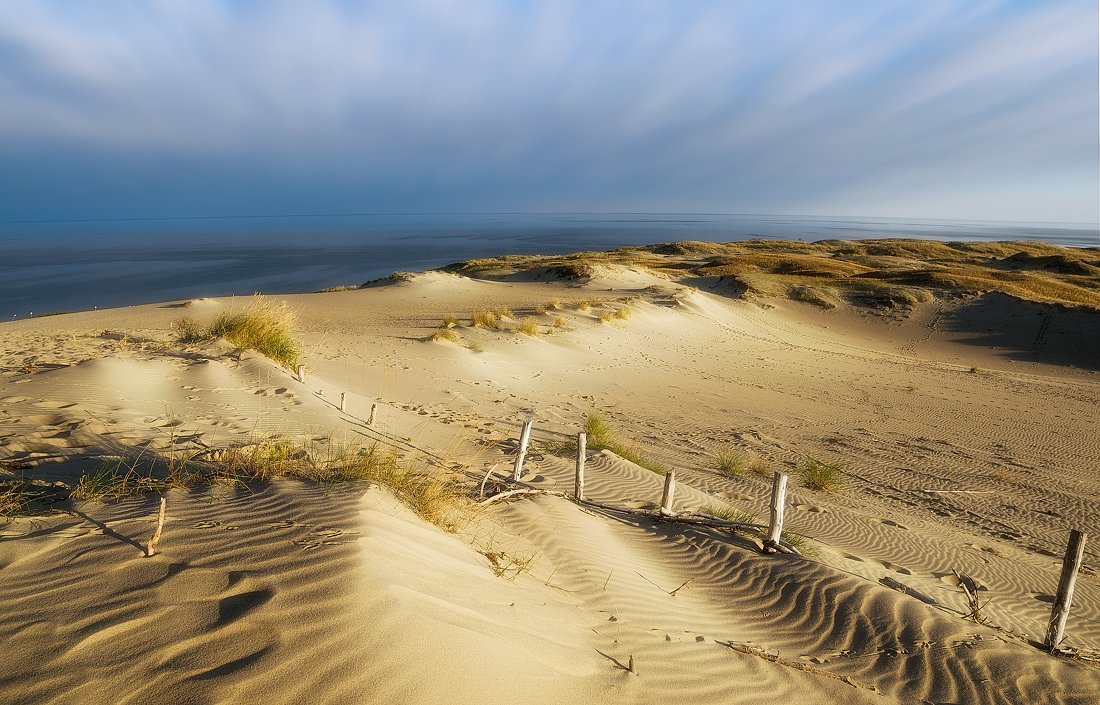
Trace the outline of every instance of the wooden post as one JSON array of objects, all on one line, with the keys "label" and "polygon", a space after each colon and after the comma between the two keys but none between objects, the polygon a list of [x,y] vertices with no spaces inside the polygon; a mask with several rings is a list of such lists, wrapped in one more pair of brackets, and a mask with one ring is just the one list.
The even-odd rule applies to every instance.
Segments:
[{"label": "wooden post", "polygon": [[770,552],[778,548],[783,528],[786,488],[787,490],[788,475],[778,472],[774,473],[770,504],[770,524],[769,533],[765,543],[765,550]]},{"label": "wooden post", "polygon": [[1053,605],[1045,643],[1048,649],[1053,650],[1063,641],[1065,626],[1070,610],[1078,571],[1082,563],[1084,548],[1087,534],[1078,530],[1071,530],[1069,540],[1064,558],[1058,589]]},{"label": "wooden post", "polygon": [[664,483],[660,509],[660,513],[664,515],[668,515],[672,514],[672,507],[675,489],[675,471],[671,470],[666,473]]},{"label": "wooden post", "polygon": [[533,420],[529,418],[523,424],[519,441],[519,448],[514,467],[514,480],[519,481],[522,476],[522,471],[532,426]]},{"label": "wooden post", "polygon": [[634,656],[631,653],[628,660],[628,670],[632,675],[637,675],[637,673]]},{"label": "wooden post", "polygon": [[584,475],[586,456],[586,432],[581,432],[577,434],[577,449],[574,496],[578,500],[584,500]]},{"label": "wooden post", "polygon": [[377,407],[377,403],[372,404],[368,422],[367,422],[369,426],[373,426],[375,422]]},{"label": "wooden post", "polygon": [[341,392],[339,409],[343,413],[346,409],[346,392]]},{"label": "wooden post", "polygon": [[146,556],[150,557],[155,554],[157,545],[161,537],[165,519],[166,503],[166,498],[162,497],[160,501],[160,509],[158,523],[156,530],[149,542],[146,552]]},{"label": "wooden post", "polygon": [[304,378],[304,365],[300,364],[297,367],[297,375],[299,383],[304,383],[305,379]]}]

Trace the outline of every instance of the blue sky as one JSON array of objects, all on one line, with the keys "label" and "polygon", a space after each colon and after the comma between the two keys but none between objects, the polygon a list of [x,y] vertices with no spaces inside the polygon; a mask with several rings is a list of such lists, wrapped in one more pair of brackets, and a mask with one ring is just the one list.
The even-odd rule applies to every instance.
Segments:
[{"label": "blue sky", "polygon": [[614,211],[854,215],[1095,223],[1100,209],[1097,5],[1094,0],[1032,2],[792,0],[737,2],[403,0],[399,2],[35,1],[3,0],[0,17],[0,220],[361,212]]}]

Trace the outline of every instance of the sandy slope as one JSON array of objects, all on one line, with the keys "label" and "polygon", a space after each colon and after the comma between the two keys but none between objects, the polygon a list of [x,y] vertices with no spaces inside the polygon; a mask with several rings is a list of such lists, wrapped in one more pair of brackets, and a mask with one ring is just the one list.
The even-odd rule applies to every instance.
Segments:
[{"label": "sandy slope", "polygon": [[[309,373],[304,385],[263,359],[161,343],[182,312],[201,318],[240,301],[138,307],[4,324],[0,332],[0,457],[36,476],[69,482],[121,447],[213,447],[268,431],[312,437],[396,442],[409,455],[478,476],[494,463],[506,464],[519,421],[534,416],[536,446],[574,433],[593,409],[607,414],[649,456],[679,471],[681,509],[727,503],[764,517],[769,483],[755,474],[727,479],[711,468],[718,448],[735,447],[794,473],[805,454],[843,461],[846,484],[834,496],[792,485],[789,528],[815,538],[812,557],[763,557],[748,539],[590,511],[549,495],[496,506],[449,535],[417,518],[381,491],[337,491],[280,481],[248,492],[221,488],[172,493],[162,554],[146,560],[139,551],[155,521],[155,499],[78,506],[70,513],[18,519],[0,528],[0,636],[19,657],[0,665],[0,693],[10,702],[671,702],[826,702],[1091,703],[1100,699],[1100,670],[1049,656],[1026,644],[1042,637],[1067,530],[1075,526],[1100,537],[1100,482],[1093,464],[1100,445],[1097,314],[1024,302],[996,295],[925,304],[899,322],[849,308],[828,312],[789,301],[746,302],[681,286],[649,272],[606,268],[579,287],[553,283],[537,272],[511,281],[482,281],[435,273],[364,290],[285,297],[299,311]],[[661,477],[610,454],[590,453],[588,494],[607,504],[644,509],[659,499]],[[444,314],[500,305],[548,324],[562,314],[566,329],[538,337],[460,326],[461,343],[426,341]],[[1100,649],[1099,550],[1090,545],[1067,635],[1072,646]],[[572,461],[536,450],[528,465],[535,485],[564,491],[572,486]],[[986,587],[988,625],[968,623],[952,568],[971,574]],[[931,595],[943,605],[936,609],[877,584],[887,575]],[[731,640],[779,653],[780,662],[722,646]],[[629,319],[597,320],[635,294]],[[563,311],[532,312],[552,296],[563,301]],[[372,403],[380,405],[376,428],[364,424]],[[348,414],[334,406],[341,391],[349,392]],[[527,568],[494,575],[493,564]],[[638,676],[624,670],[633,655]]]}]

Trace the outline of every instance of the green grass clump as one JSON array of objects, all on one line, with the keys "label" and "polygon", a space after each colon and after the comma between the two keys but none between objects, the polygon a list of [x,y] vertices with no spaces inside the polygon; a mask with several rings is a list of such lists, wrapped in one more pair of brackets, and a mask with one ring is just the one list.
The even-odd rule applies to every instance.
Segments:
[{"label": "green grass clump", "polygon": [[456,343],[460,341],[460,337],[458,333],[452,329],[448,328],[442,328],[433,334],[430,338],[433,341],[447,341]]},{"label": "green grass clump", "polygon": [[702,512],[719,519],[735,523],[739,523],[754,524],[758,523],[758,518],[754,513],[744,510],[737,509],[729,505],[724,504],[716,505],[707,506]]},{"label": "green grass clump", "polygon": [[516,330],[520,333],[530,336],[538,336],[540,333],[540,328],[537,322],[534,318],[528,317],[521,320]]},{"label": "green grass clump", "polygon": [[801,470],[802,483],[807,489],[834,492],[840,489],[842,469],[841,464],[834,462],[826,462],[807,456]]},{"label": "green grass clump", "polygon": [[724,448],[718,450],[715,455],[714,466],[717,470],[727,477],[731,477],[743,475],[748,468],[746,458],[739,452],[730,448]]},{"label": "green grass clump", "polygon": [[243,311],[220,313],[205,329],[189,317],[174,321],[173,328],[178,341],[185,344],[204,342],[222,337],[238,348],[238,354],[248,350],[254,350],[290,369],[298,362],[299,348],[291,333],[296,317],[294,313],[285,302],[273,302],[257,295]]},{"label": "green grass clump", "polygon": [[73,499],[84,500],[121,499],[151,492],[162,492],[168,489],[169,483],[165,479],[154,477],[151,472],[138,470],[138,459],[116,458],[104,461],[93,472],[82,475],[70,496]]},{"label": "green grass clump", "polygon": [[499,327],[499,317],[494,311],[486,310],[480,310],[474,312],[471,317],[470,326],[494,329]]},{"label": "green grass clump", "polygon": [[600,414],[594,412],[588,416],[585,425],[586,441],[589,448],[596,449],[606,449],[633,463],[660,475],[666,474],[667,470],[662,464],[642,455],[636,445],[627,445],[618,438],[618,434],[607,418]]}]

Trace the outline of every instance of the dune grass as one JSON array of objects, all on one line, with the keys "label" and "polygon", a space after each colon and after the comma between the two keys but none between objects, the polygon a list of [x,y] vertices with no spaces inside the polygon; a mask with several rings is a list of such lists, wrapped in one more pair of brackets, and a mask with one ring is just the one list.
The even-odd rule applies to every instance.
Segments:
[{"label": "dune grass", "polygon": [[562,310],[562,303],[561,299],[557,298],[550,298],[545,305],[545,308],[551,310]]},{"label": "dune grass", "polygon": [[539,336],[541,332],[538,322],[533,317],[526,317],[520,321],[516,330],[519,333],[530,336],[535,337]]},{"label": "dune grass", "polygon": [[626,320],[630,318],[633,312],[632,308],[628,306],[623,306],[614,311],[614,318],[621,320]]},{"label": "dune grass", "polygon": [[440,327],[443,328],[454,328],[458,323],[458,316],[454,313],[450,313],[442,316]]},{"label": "dune grass", "polygon": [[586,440],[588,447],[594,450],[606,449],[633,463],[660,475],[666,474],[667,470],[662,464],[644,456],[640,451],[637,444],[627,444],[620,439],[618,432],[606,417],[601,414],[594,412],[588,415],[585,425]]},{"label": "dune grass", "polygon": [[186,489],[213,483],[240,485],[286,478],[314,482],[328,487],[351,483],[372,483],[384,487],[421,517],[450,530],[466,502],[464,488],[454,482],[436,477],[422,468],[402,464],[394,450],[379,443],[363,447],[355,444],[321,443],[300,443],[286,437],[271,436],[224,448],[162,454],[142,450],[133,456],[107,459],[94,470],[81,476],[71,495],[72,499],[89,501],[118,500],[153,492],[162,493],[172,489]]},{"label": "dune grass", "polygon": [[576,310],[580,312],[587,312],[591,311],[592,307],[590,302],[586,300],[582,300],[576,304]]},{"label": "dune grass", "polygon": [[479,327],[491,329],[495,329],[499,327],[500,322],[500,318],[494,311],[488,310],[479,310],[472,313],[470,325],[474,327]]},{"label": "dune grass", "polygon": [[285,302],[275,302],[260,296],[255,296],[243,310],[218,314],[210,324],[204,327],[189,317],[173,322],[173,329],[179,342],[186,344],[205,342],[220,338],[224,339],[236,346],[239,354],[251,349],[288,368],[292,368],[298,363],[299,347],[291,332],[297,317]]},{"label": "dune grass", "polygon": [[435,332],[430,338],[430,340],[438,342],[439,341],[445,341],[457,343],[461,340],[460,335],[455,330],[448,328],[442,328]]},{"label": "dune grass", "polygon": [[715,454],[713,467],[727,477],[734,477],[744,475],[748,467],[745,456],[736,450],[731,448],[720,448]]},{"label": "dune grass", "polygon": [[554,319],[550,325],[554,328],[564,328],[566,325],[566,320],[564,316],[558,315]]},{"label": "dune grass", "polygon": [[842,466],[836,462],[827,462],[816,459],[810,456],[806,456],[800,471],[803,486],[809,489],[830,492],[837,492],[841,486]]},{"label": "dune grass", "polygon": [[725,521],[740,523],[754,524],[758,523],[758,517],[753,513],[746,510],[738,509],[726,504],[715,504],[705,507],[701,512]]},{"label": "dune grass", "polygon": [[21,513],[29,502],[28,491],[30,483],[20,478],[4,481],[0,486],[0,517],[9,518]]}]

